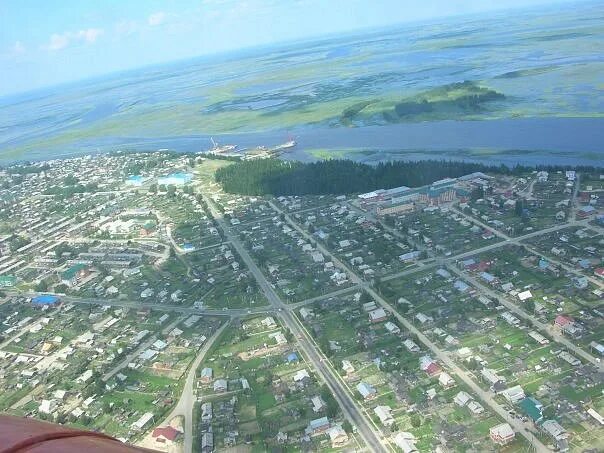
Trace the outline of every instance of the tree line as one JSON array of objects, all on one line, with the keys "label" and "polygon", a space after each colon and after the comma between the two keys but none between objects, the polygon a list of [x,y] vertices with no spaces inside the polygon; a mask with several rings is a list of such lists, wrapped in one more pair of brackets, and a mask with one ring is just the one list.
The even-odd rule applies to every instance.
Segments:
[{"label": "tree line", "polygon": [[[346,194],[367,192],[381,188],[391,188],[401,186],[420,187],[447,177],[455,178],[475,172],[503,174],[521,174],[537,168],[522,166],[510,167],[503,165],[499,166],[468,162],[440,160],[428,160],[408,162],[404,161],[385,162],[373,166],[349,160],[327,160],[310,163],[297,162],[274,159],[241,161],[217,170],[215,178],[226,192],[248,195],[305,195]],[[565,167],[538,167],[550,171],[565,170]],[[596,170],[591,167],[578,167],[579,170]]]}]

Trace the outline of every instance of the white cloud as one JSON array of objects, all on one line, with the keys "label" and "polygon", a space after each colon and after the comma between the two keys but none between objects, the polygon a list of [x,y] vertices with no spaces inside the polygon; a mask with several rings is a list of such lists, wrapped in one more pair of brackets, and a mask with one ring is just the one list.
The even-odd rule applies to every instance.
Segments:
[{"label": "white cloud", "polygon": [[20,42],[22,41],[16,41],[13,46],[12,49],[13,56],[14,55],[20,55],[24,53],[25,53],[26,49],[24,45]]},{"label": "white cloud", "polygon": [[83,42],[89,44],[95,43],[99,36],[100,36],[104,33],[104,29],[94,28],[87,29],[83,29],[76,32],[66,32],[59,34],[52,34],[49,43],[42,47],[51,51],[55,51],[63,49],[74,43]]},{"label": "white cloud", "polygon": [[129,21],[125,20],[117,23],[115,27],[115,31],[118,36],[128,36],[133,34],[140,30],[140,27],[137,21]]},{"label": "white cloud", "polygon": [[160,25],[165,22],[166,17],[166,13],[164,12],[158,12],[151,14],[148,18],[148,25],[152,26],[156,26]]},{"label": "white cloud", "polygon": [[89,28],[91,29],[81,30],[77,33],[77,37],[78,39],[82,39],[86,42],[88,43],[92,43],[96,42],[97,38],[102,35],[104,31],[101,29]]},{"label": "white cloud", "polygon": [[67,34],[55,34],[51,35],[49,44],[47,46],[48,50],[54,51],[62,49],[66,47],[69,43],[69,38]]}]

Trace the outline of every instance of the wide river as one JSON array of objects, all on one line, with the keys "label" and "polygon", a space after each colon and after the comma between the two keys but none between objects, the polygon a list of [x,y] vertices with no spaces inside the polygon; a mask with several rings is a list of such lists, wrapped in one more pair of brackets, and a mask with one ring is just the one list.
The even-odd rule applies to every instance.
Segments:
[{"label": "wide river", "polygon": [[[398,151],[398,158],[412,159],[433,158],[450,158],[493,162],[512,165],[516,163],[532,164],[589,165],[604,166],[604,118],[551,118],[502,119],[479,121],[446,121],[410,123],[382,126],[369,126],[353,128],[333,128],[312,126],[284,131],[214,135],[214,139],[223,144],[234,144],[241,148],[249,148],[262,145],[271,147],[284,142],[292,135],[299,144],[287,153],[288,157],[303,160],[311,159],[306,150],[327,149],[384,151],[372,156],[368,160],[387,159]],[[156,138],[129,138],[109,137],[82,144],[81,148],[65,150],[64,157],[93,152],[101,152],[119,150],[145,150],[168,149],[178,151],[201,151],[211,147],[210,135]],[[26,157],[33,159],[45,159],[44,153],[41,149],[39,154]]]}]

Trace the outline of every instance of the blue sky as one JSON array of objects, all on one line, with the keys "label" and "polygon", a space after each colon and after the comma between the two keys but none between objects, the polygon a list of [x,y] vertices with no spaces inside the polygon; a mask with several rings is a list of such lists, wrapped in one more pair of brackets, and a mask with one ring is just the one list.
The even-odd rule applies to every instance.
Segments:
[{"label": "blue sky", "polygon": [[10,94],[126,69],[202,55],[371,27],[376,27],[463,14],[477,13],[500,9],[552,4],[552,0],[187,0],[171,1],[149,0],[0,0],[0,95]]}]

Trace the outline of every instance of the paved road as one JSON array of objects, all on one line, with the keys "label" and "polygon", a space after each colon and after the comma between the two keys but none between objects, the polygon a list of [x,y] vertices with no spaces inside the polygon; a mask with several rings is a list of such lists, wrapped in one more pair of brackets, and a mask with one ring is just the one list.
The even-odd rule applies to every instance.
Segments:
[{"label": "paved road", "polygon": [[197,369],[207,353],[217,339],[229,324],[228,320],[206,341],[191,364],[184,384],[182,393],[177,403],[169,414],[164,420],[162,426],[167,425],[174,417],[181,416],[184,418],[184,453],[191,453],[193,449],[193,408],[195,403],[194,386]]},{"label": "paved road", "polygon": [[270,303],[275,309],[277,315],[281,318],[288,329],[297,337],[299,347],[312,363],[315,369],[329,388],[348,419],[354,425],[366,444],[368,449],[375,452],[386,451],[379,434],[363,415],[350,394],[344,389],[339,376],[328,364],[329,362],[319,355],[318,351],[311,343],[311,339],[289,311],[287,305],[283,303],[263,274],[238,239],[232,232],[218,211],[213,201],[203,195],[206,203],[215,219],[227,238],[245,263]]},{"label": "paved road", "polygon": [[[223,309],[219,310],[207,309],[199,309],[192,307],[186,307],[174,305],[166,305],[127,300],[119,299],[109,299],[80,297],[60,295],[61,300],[66,303],[89,305],[114,306],[116,307],[138,309],[146,309],[167,312],[202,315],[213,317],[228,317],[241,316],[255,314],[271,313],[275,310],[268,306],[247,309]],[[39,293],[24,293],[13,291],[7,291],[7,294],[18,296],[31,297],[35,297]]]},{"label": "paved road", "polygon": [[[506,410],[494,399],[492,395],[481,388],[472,380],[468,373],[455,364],[453,360],[449,358],[448,354],[431,341],[419,330],[410,322],[399,313],[384,299],[367,284],[362,282],[360,278],[349,268],[324,247],[317,243],[317,248],[331,259],[336,264],[345,269],[348,274],[352,276],[353,281],[360,283],[367,292],[385,309],[392,313],[403,326],[418,337],[419,341],[432,351],[437,358],[448,367],[450,371],[456,375],[468,385],[480,398],[485,403],[496,413],[509,423],[512,427],[529,441],[538,452],[549,452],[549,450],[530,432],[516,419],[512,418]],[[309,235],[296,224],[288,215],[284,216],[291,226],[295,228],[308,239]]]},{"label": "paved road", "polygon": [[287,305],[290,310],[295,310],[306,305],[308,305],[321,300],[325,300],[330,298],[357,291],[361,289],[359,285],[354,285],[345,288],[321,295],[314,297],[295,303],[291,303]]}]

